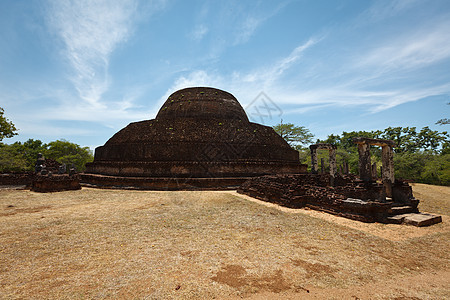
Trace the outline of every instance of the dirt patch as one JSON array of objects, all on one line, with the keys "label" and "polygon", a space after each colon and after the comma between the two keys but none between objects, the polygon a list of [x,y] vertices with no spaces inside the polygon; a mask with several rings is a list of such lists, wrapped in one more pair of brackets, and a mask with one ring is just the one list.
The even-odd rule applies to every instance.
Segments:
[{"label": "dirt patch", "polygon": [[366,224],[313,211],[291,211],[264,205],[231,192],[168,192],[83,189],[78,191],[42,194],[24,190],[0,190],[0,299],[7,299],[214,299],[349,299],[392,299],[396,298],[449,299],[450,228],[447,215],[443,223],[426,228],[398,225]]},{"label": "dirt patch", "polygon": [[335,269],[327,265],[322,264],[318,263],[313,263],[309,262],[299,259],[292,259],[292,263],[296,266],[302,267],[307,272],[306,276],[307,278],[324,276],[328,275],[329,276],[333,276],[332,274],[336,271]]},{"label": "dirt patch", "polygon": [[260,276],[248,274],[244,267],[237,265],[226,265],[213,277],[211,279],[219,283],[228,285],[228,286],[239,289],[244,292],[267,291],[277,293],[291,289],[291,285],[287,283],[283,276],[283,271],[278,269],[272,274],[264,274]]},{"label": "dirt patch", "polygon": [[429,185],[417,183],[412,183],[413,192],[415,197],[420,200],[419,207],[421,211],[432,212],[439,214],[449,215],[450,211],[450,186],[439,186]]},{"label": "dirt patch", "polygon": [[[442,215],[443,222],[429,227],[418,227],[394,224],[366,223],[337,216],[323,212],[307,209],[294,209],[288,208],[275,204],[263,201],[232,191],[226,191],[226,192],[246,199],[252,202],[290,214],[302,214],[317,218],[330,222],[365,232],[369,234],[377,236],[384,239],[395,241],[407,240],[412,238],[426,236],[435,233],[444,233],[450,231],[450,216],[446,215]],[[429,198],[427,198],[427,202],[433,202]],[[426,212],[434,213],[433,209]]]},{"label": "dirt patch", "polygon": [[40,212],[47,209],[51,208],[51,206],[42,206],[26,208],[17,208],[13,205],[7,205],[3,212],[0,213],[0,217],[7,216],[9,216],[21,213],[35,213]]}]

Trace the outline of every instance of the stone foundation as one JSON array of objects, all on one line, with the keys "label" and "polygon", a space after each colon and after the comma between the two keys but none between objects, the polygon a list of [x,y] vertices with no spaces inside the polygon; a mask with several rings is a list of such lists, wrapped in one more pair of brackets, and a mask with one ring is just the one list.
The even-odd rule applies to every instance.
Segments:
[{"label": "stone foundation", "polygon": [[0,186],[30,186],[34,175],[34,173],[30,172],[26,173],[12,173],[0,174]]},{"label": "stone foundation", "polygon": [[58,175],[48,176],[36,175],[33,179],[31,185],[31,190],[37,192],[55,192],[71,190],[77,190],[81,189],[80,180],[79,175]]},{"label": "stone foundation", "polygon": [[[291,175],[278,175],[264,176],[251,179],[243,184],[238,190],[238,192],[244,194],[266,201],[275,203],[286,207],[297,208],[306,207],[365,222],[377,222],[390,223],[388,218],[392,213],[392,207],[401,204],[386,200],[384,185],[373,182],[368,183],[360,180],[354,176],[348,175],[344,176],[338,175],[335,179],[334,186],[330,186],[330,174],[295,174]],[[412,197],[412,193],[408,193],[408,189],[402,184],[398,183],[398,192],[402,194],[404,204],[411,203],[417,208],[418,201]]]},{"label": "stone foundation", "polygon": [[91,174],[81,174],[81,181],[84,186],[104,188],[153,190],[235,190],[250,177],[233,177],[211,178],[194,178],[172,177],[130,177],[110,176]]},{"label": "stone foundation", "polygon": [[87,164],[87,173],[92,174],[101,174],[109,176],[128,177],[147,177],[174,178],[191,177],[200,178],[215,177],[219,178],[226,177],[251,177],[269,174],[273,174],[275,169],[279,173],[306,173],[307,169],[307,165],[291,162],[274,162],[254,161],[248,160],[239,162],[207,162],[201,161],[185,162],[181,161],[167,162],[146,162],[142,161],[134,162],[115,162],[103,161]]}]

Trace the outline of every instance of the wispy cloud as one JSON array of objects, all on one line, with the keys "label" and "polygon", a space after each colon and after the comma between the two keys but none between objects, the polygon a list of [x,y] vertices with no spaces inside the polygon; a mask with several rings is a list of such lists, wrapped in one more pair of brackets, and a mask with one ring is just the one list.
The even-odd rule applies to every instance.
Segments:
[{"label": "wispy cloud", "polygon": [[48,12],[48,23],[51,30],[55,32],[64,42],[65,48],[63,52],[72,69],[71,80],[81,99],[94,106],[100,106],[101,97],[107,90],[109,85],[108,68],[110,55],[119,44],[127,40],[132,32],[133,24],[133,17],[136,11],[137,4],[136,0],[79,0],[75,1],[65,0],[49,0],[50,8]]},{"label": "wispy cloud", "polygon": [[311,38],[304,43],[294,48],[288,56],[280,58],[271,64],[265,66],[251,71],[245,74],[243,74],[236,72],[233,75],[235,81],[242,81],[248,83],[252,83],[258,86],[262,89],[270,89],[283,75],[286,71],[292,68],[296,65],[307,50],[315,45],[320,42],[321,38]]},{"label": "wispy cloud", "polygon": [[381,68],[385,71],[404,69],[408,69],[424,67],[450,57],[450,40],[448,32],[448,28],[450,28],[450,21],[446,20],[435,20],[423,27],[413,31],[409,31],[401,36],[393,37],[377,47],[366,53],[365,58],[361,60],[357,65],[361,67],[365,66]]},{"label": "wispy cloud", "polygon": [[256,69],[249,72],[243,73],[236,71],[230,74],[221,75],[216,72],[209,72],[206,70],[196,70],[180,76],[176,79],[174,83],[166,92],[158,102],[163,103],[171,93],[182,88],[196,86],[209,86],[229,90],[237,96],[241,96],[243,103],[251,101],[260,92],[274,90],[274,84],[282,77],[284,72],[294,66],[300,59],[306,50],[313,46],[321,40],[312,38],[292,50],[288,56],[279,59],[265,67]]},{"label": "wispy cloud", "polygon": [[372,6],[359,17],[366,22],[368,21],[373,22],[378,22],[383,20],[387,18],[397,16],[397,15],[406,11],[411,8],[422,1],[416,0],[383,0],[374,2]]},{"label": "wispy cloud", "polygon": [[198,41],[202,40],[204,36],[208,33],[209,29],[203,24],[198,24],[190,34],[190,36],[193,40]]},{"label": "wispy cloud", "polygon": [[[410,37],[396,43],[386,40],[384,44],[380,44],[378,49],[373,48],[368,52],[352,56],[342,63],[338,70],[334,69],[326,63],[327,57],[323,58],[324,62],[314,71],[321,75],[305,84],[311,74],[303,73],[302,58],[308,61],[313,51],[307,51],[317,46],[327,47],[321,41],[326,42],[326,37],[312,38],[294,48],[287,56],[277,59],[263,67],[245,72],[235,71],[230,74],[224,74],[203,70],[197,70],[183,75],[176,79],[174,84],[167,92],[162,101],[172,92],[178,89],[190,86],[212,86],[225,89],[235,94],[244,106],[254,98],[260,91],[264,91],[270,97],[280,105],[288,105],[289,108],[284,109],[284,114],[303,113],[320,108],[329,108],[333,106],[364,106],[364,113],[376,113],[399,105],[407,102],[416,101],[430,96],[450,93],[450,83],[439,83],[423,86],[416,85],[412,86],[404,82],[395,84],[395,88],[390,85],[383,86],[388,80],[395,81],[395,76],[404,77],[408,74],[409,67],[422,68],[450,57],[449,40],[444,38],[442,29],[445,27],[442,22],[434,31],[428,33],[427,38],[418,41]],[[393,47],[392,53],[382,53],[379,49]],[[297,72],[299,76],[283,76],[289,71]],[[359,61],[361,56],[368,58],[363,62]],[[376,70],[380,68],[384,69],[384,74]],[[339,74],[343,74],[343,78],[338,78]]]},{"label": "wispy cloud", "polygon": [[245,18],[238,28],[235,39],[234,44],[241,44],[247,42],[254,33],[259,26],[269,17],[267,16],[263,17],[249,16],[246,19]]},{"label": "wispy cloud", "polygon": [[[282,1],[274,6],[267,10],[263,13],[258,13],[258,9],[253,2],[246,9],[242,9],[242,13],[237,15],[237,19],[233,21],[235,28],[235,33],[234,45],[236,45],[248,42],[252,36],[258,29],[261,26],[268,20],[276,15],[292,1]],[[249,13],[246,11],[250,11]]]}]

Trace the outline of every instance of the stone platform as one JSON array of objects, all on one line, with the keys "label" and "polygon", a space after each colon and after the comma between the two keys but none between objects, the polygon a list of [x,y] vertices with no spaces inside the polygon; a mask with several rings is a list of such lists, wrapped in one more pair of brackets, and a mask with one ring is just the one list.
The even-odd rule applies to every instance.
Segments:
[{"label": "stone platform", "polygon": [[441,216],[425,213],[408,213],[406,214],[401,214],[389,217],[388,218],[388,219],[390,223],[399,224],[406,224],[415,226],[420,227],[428,226],[442,222],[442,218]]},{"label": "stone platform", "polygon": [[413,197],[411,187],[404,182],[396,181],[392,188],[394,199],[387,198],[383,184],[372,182],[365,182],[352,175],[337,175],[334,179],[334,185],[330,186],[330,174],[290,174],[288,175],[270,175],[253,178],[243,184],[237,191],[243,194],[265,201],[292,208],[300,208],[305,207],[364,222],[373,222],[403,224],[418,226],[427,226],[442,222],[442,217],[421,213],[417,209],[419,201]]},{"label": "stone platform", "polygon": [[125,189],[152,190],[236,190],[241,184],[251,178],[248,177],[225,177],[219,178],[215,177],[201,178],[151,177],[132,177],[128,176],[124,177],[116,176],[110,176],[94,174],[81,174],[81,182],[83,186],[104,188]]},{"label": "stone platform", "polygon": [[52,175],[54,176],[36,175],[34,176],[31,185],[31,190],[37,192],[56,192],[72,190],[77,190],[81,189],[80,180],[79,175],[70,175],[64,174],[66,175]]}]

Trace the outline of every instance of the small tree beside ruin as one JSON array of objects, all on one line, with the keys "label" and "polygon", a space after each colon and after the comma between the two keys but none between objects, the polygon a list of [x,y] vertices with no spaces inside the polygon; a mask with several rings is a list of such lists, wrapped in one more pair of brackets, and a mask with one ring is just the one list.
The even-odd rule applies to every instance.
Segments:
[{"label": "small tree beside ruin", "polygon": [[307,146],[313,142],[313,138],[314,136],[308,129],[303,126],[296,126],[291,123],[281,123],[274,126],[273,125],[273,129],[292,147],[298,150],[303,149]]},{"label": "small tree beside ruin", "polygon": [[14,124],[4,116],[4,109],[0,107],[0,141],[1,141],[5,138],[9,138],[15,136],[13,135],[17,135],[17,130]]}]

